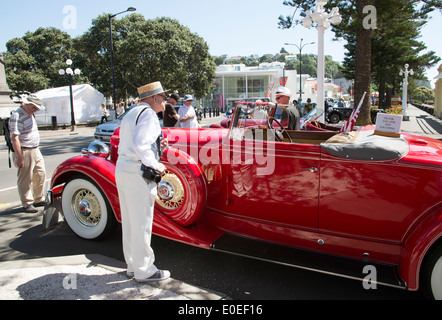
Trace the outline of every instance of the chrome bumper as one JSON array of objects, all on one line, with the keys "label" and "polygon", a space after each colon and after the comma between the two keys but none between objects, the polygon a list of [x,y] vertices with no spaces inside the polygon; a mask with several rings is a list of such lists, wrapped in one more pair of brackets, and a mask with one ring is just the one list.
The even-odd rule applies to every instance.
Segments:
[{"label": "chrome bumper", "polygon": [[45,208],[43,214],[42,222],[43,230],[44,230],[56,224],[60,221],[60,217],[62,216],[63,212],[62,213],[61,197],[55,197],[52,190],[48,190],[46,194],[45,199]]}]

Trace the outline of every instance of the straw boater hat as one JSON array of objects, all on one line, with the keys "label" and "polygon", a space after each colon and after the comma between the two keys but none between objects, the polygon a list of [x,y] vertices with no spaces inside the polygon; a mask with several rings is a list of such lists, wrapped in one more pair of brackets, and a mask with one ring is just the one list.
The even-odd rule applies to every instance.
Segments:
[{"label": "straw boater hat", "polygon": [[141,100],[158,94],[167,92],[170,90],[164,90],[160,82],[156,82],[145,85],[139,88],[138,89],[139,96]]}]

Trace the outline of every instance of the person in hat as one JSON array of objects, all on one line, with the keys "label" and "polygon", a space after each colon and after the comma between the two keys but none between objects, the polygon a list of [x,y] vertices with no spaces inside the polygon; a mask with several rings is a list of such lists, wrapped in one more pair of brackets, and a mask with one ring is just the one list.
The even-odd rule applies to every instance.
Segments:
[{"label": "person in hat", "polygon": [[14,164],[18,169],[17,180],[17,186],[21,202],[26,213],[38,213],[37,207],[41,207],[45,205],[45,199],[44,185],[46,177],[45,165],[43,157],[39,149],[40,137],[34,114],[39,111],[45,109],[40,99],[36,95],[32,94],[22,100],[22,106],[12,113],[10,118],[9,125],[14,152],[13,154]]},{"label": "person in hat", "polygon": [[175,93],[174,93],[172,94],[171,94],[165,108],[163,120],[163,126],[166,127],[175,127],[177,124],[180,117],[176,110],[175,111],[175,107],[180,99],[179,95]]},{"label": "person in hat", "polygon": [[180,117],[180,124],[182,128],[199,128],[199,125],[197,120],[195,111],[192,105],[193,99],[192,95],[188,94],[184,96],[183,102],[183,106],[179,109],[178,113]]},{"label": "person in hat", "polygon": [[300,114],[296,107],[290,104],[291,93],[289,89],[285,87],[279,87],[276,93],[276,102],[283,108],[282,121],[283,122],[288,119],[287,130],[300,130]]},{"label": "person in hat", "polygon": [[165,91],[160,82],[154,82],[138,89],[140,100],[139,104],[131,109],[121,122],[120,131],[119,157],[117,161],[115,175],[120,203],[123,239],[123,249],[125,260],[127,264],[127,275],[139,282],[148,282],[165,280],[170,277],[170,271],[158,270],[154,264],[155,257],[151,244],[152,227],[155,201],[157,194],[157,185],[153,180],[143,178],[143,167],[164,175],[166,168],[160,161],[161,152],[167,145],[167,140],[163,138],[162,132],[157,114],[159,112],[164,112],[166,101]]}]

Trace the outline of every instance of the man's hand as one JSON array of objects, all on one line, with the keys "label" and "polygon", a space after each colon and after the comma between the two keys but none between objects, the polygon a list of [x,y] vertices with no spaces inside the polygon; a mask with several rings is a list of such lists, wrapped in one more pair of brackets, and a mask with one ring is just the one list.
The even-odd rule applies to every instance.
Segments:
[{"label": "man's hand", "polygon": [[160,162],[157,168],[157,171],[162,175],[164,175],[166,170],[166,167],[161,163]]},{"label": "man's hand", "polygon": [[14,150],[16,150],[15,155],[15,166],[18,168],[22,168],[24,165],[24,159],[23,154],[21,149],[21,145],[19,140],[19,136],[17,135],[12,135],[12,139],[11,140]]},{"label": "man's hand", "polygon": [[166,149],[168,146],[168,140],[167,138],[162,140],[160,145],[161,149],[161,151],[165,151],[163,150]]},{"label": "man's hand", "polygon": [[15,166],[18,168],[22,168],[24,165],[24,159],[22,154],[17,154],[16,157],[15,162]]}]

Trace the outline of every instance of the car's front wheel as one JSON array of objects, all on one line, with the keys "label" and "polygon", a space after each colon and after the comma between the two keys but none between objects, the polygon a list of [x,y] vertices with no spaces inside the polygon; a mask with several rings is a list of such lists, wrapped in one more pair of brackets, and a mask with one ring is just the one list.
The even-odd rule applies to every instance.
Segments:
[{"label": "car's front wheel", "polygon": [[339,123],[340,119],[340,116],[336,113],[331,113],[333,114],[329,115],[329,119],[330,123],[335,124]]},{"label": "car's front wheel", "polygon": [[73,232],[83,239],[92,240],[102,240],[112,233],[117,223],[110,206],[108,202],[96,185],[88,180],[81,178],[76,178],[66,183],[62,195],[62,207],[64,216],[67,223]]},{"label": "car's front wheel", "polygon": [[428,298],[438,300],[442,300],[442,245],[440,245],[434,249],[430,252],[428,256],[425,260],[422,271],[421,283],[423,288],[424,292]]}]

